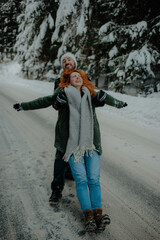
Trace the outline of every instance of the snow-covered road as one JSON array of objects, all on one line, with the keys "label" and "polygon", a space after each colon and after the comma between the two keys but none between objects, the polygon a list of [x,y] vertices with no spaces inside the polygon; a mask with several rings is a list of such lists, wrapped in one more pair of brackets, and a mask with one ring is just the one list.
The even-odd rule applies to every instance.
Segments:
[{"label": "snow-covered road", "polygon": [[160,240],[159,222],[160,202],[160,130],[140,125],[120,119],[115,115],[110,115],[105,112],[99,111],[97,113],[101,128],[103,149],[101,173],[102,195],[103,205],[104,211],[111,216],[111,223],[107,228],[105,232],[99,235],[93,234],[87,234],[83,235],[83,225],[84,221],[76,195],[74,182],[67,181],[63,193],[63,197],[61,202],[58,206],[53,208],[49,206],[48,201],[50,194],[50,183],[52,179],[53,163],[55,150],[53,146],[54,138],[54,129],[57,117],[57,113],[51,107],[46,109],[24,112],[16,112],[11,106],[18,101],[26,101],[34,99],[43,95],[36,91],[32,91],[21,86],[15,85],[10,82],[0,82],[0,182],[0,205],[1,209],[0,226],[0,239],[5,240],[29,239],[40,240],[58,239],[63,240],[88,239],[99,240],[103,239],[118,240]]}]

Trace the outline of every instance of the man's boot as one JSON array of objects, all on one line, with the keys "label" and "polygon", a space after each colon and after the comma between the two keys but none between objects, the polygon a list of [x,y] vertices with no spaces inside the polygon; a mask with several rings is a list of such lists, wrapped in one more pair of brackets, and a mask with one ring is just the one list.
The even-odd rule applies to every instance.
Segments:
[{"label": "man's boot", "polygon": [[54,189],[53,188],[52,193],[49,199],[49,203],[52,205],[53,204],[57,204],[62,197],[62,192],[58,187]]},{"label": "man's boot", "polygon": [[85,216],[85,231],[90,232],[91,232],[95,231],[97,227],[96,224],[94,217],[94,214],[92,209],[89,209],[84,212]]},{"label": "man's boot", "polygon": [[97,208],[96,210],[95,208],[95,213],[94,215],[97,226],[97,231],[100,232],[105,230],[106,225],[109,225],[111,220],[110,221],[110,217],[106,214],[102,214],[102,210],[101,208]]}]

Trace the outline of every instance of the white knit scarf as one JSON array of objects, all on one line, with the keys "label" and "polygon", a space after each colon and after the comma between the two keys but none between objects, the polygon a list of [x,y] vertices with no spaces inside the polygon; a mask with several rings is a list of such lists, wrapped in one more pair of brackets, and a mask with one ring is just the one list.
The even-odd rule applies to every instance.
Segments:
[{"label": "white knit scarf", "polygon": [[91,156],[94,148],[93,145],[93,116],[91,100],[91,96],[89,91],[87,87],[82,87],[83,96],[81,98],[81,93],[76,88],[72,86],[69,86],[64,89],[68,100],[69,108],[70,112],[69,119],[69,136],[66,149],[66,152],[64,156],[64,160],[67,162],[72,154],[74,155],[74,161],[77,162],[81,160],[85,153]]}]

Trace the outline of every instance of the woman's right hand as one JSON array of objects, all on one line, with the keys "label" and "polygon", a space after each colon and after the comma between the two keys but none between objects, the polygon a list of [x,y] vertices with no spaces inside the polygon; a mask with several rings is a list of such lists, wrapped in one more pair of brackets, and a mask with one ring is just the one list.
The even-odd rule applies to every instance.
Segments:
[{"label": "woman's right hand", "polygon": [[20,103],[17,103],[13,105],[13,108],[18,111],[24,110],[23,109]]}]

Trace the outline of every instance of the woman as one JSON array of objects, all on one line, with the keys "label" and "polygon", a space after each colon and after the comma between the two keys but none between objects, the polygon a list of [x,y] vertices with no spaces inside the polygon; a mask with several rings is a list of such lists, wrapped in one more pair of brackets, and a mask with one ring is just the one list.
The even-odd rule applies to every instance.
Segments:
[{"label": "woman", "polygon": [[[98,229],[100,231],[104,230],[106,225],[110,223],[110,218],[107,214],[102,215],[101,197],[100,176],[100,152],[101,154],[100,136],[98,123],[95,114],[95,110],[93,116],[94,101],[91,100],[96,97],[96,93],[94,89],[94,85],[88,81],[86,74],[76,70],[64,73],[61,79],[60,87],[64,88],[65,93],[68,101],[70,114],[69,117],[69,137],[67,143],[64,159],[69,162],[70,167],[74,178],[76,183],[76,189],[78,198],[83,212],[85,216],[85,231],[94,231]],[[93,131],[94,127],[96,131]]]},{"label": "woman", "polygon": [[[108,215],[102,213],[100,177],[100,156],[102,152],[100,134],[99,126],[95,111],[95,105],[98,94],[95,91],[94,85],[87,79],[87,75],[83,72],[78,70],[70,70],[63,73],[59,87],[54,93],[53,96],[49,96],[25,103],[21,103],[21,108],[24,110],[38,109],[50,106],[60,99],[63,93],[63,101],[65,106],[62,111],[59,111],[58,121],[56,125],[55,146],[58,150],[64,153],[64,160],[69,162],[76,185],[77,195],[83,212],[85,217],[85,231],[102,231],[105,229],[106,225],[110,223],[110,219]],[[127,104],[114,98],[107,94],[105,94],[105,98],[104,100],[106,104],[120,108],[126,106]]]}]

